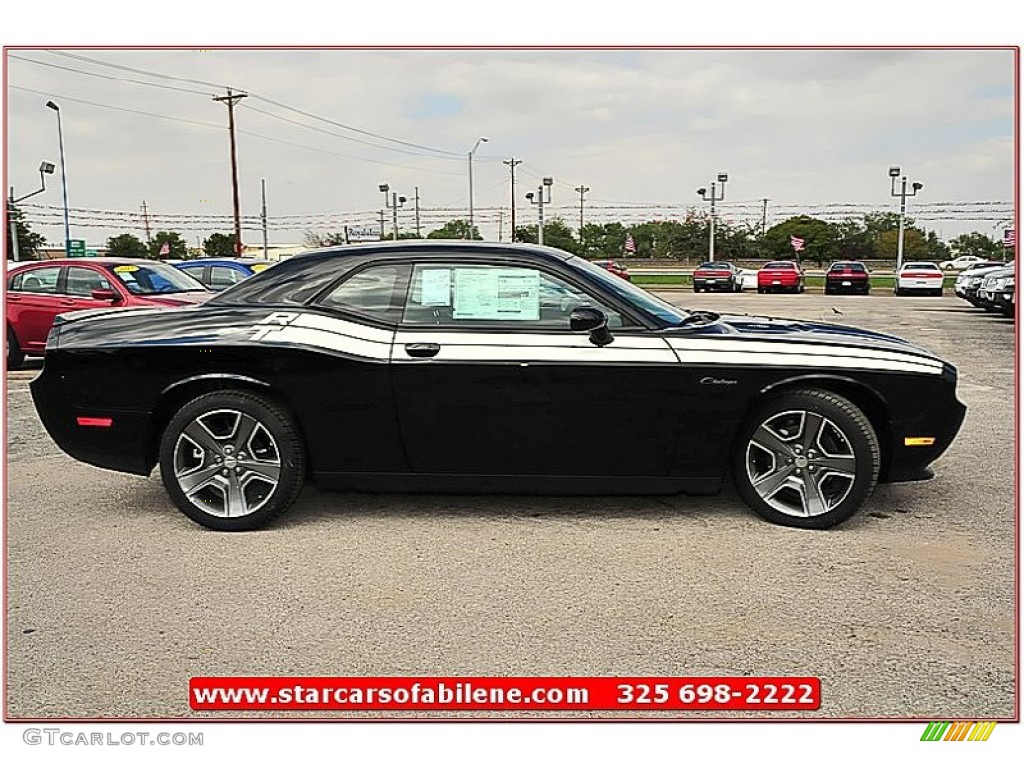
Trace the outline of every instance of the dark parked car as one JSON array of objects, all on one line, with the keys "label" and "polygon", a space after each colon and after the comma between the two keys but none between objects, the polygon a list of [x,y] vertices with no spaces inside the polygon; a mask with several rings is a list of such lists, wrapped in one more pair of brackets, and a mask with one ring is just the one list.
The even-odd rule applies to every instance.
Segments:
[{"label": "dark parked car", "polygon": [[718,290],[733,292],[738,292],[742,290],[742,284],[740,270],[730,262],[704,262],[693,272],[693,284],[694,292]]},{"label": "dark parked car", "polygon": [[825,279],[824,294],[855,293],[866,295],[870,293],[870,280],[868,270],[862,262],[855,262],[846,261],[833,263],[826,272]]},{"label": "dark parked car", "polygon": [[272,266],[275,262],[247,259],[211,258],[174,262],[174,266],[198,280],[211,289],[217,291],[223,290]]},{"label": "dark parked car", "polygon": [[766,264],[758,271],[757,286],[758,293],[764,293],[780,291],[786,291],[796,293],[803,293],[805,288],[804,275],[797,263],[792,261],[774,261]]},{"label": "dark parked car", "polygon": [[121,260],[114,258],[90,258],[24,262],[7,271],[6,320],[6,356],[8,369],[16,368],[23,362],[25,355],[42,355],[47,337],[57,315],[85,309],[178,306],[204,301],[212,295],[201,283],[167,265],[158,262]]},{"label": "dark parked car", "polygon": [[163,483],[176,505],[194,521],[218,530],[248,530],[264,526],[293,503],[307,477],[322,487],[385,491],[451,490],[576,493],[715,493],[730,472],[741,495],[759,515],[774,523],[823,529],[845,521],[866,501],[876,483],[923,478],[956,436],[966,409],[956,398],[957,370],[939,357],[894,336],[824,323],[682,310],[574,255],[541,246],[426,240],[346,246],[299,255],[194,307],[175,310],[82,313],[65,316],[49,338],[43,372],[30,385],[42,422],[59,447],[77,459],[114,470],[147,476],[159,463]]}]

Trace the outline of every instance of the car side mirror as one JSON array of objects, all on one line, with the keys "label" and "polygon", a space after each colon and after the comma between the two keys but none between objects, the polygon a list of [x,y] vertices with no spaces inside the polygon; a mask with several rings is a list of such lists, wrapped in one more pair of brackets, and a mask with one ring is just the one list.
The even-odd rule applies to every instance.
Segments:
[{"label": "car side mirror", "polygon": [[107,301],[116,302],[120,300],[119,295],[114,290],[107,288],[92,289],[91,295],[93,299],[101,301]]},{"label": "car side mirror", "polygon": [[591,344],[602,347],[613,342],[613,337],[608,328],[606,315],[600,310],[592,307],[578,307],[570,313],[570,330],[580,332],[589,332]]}]

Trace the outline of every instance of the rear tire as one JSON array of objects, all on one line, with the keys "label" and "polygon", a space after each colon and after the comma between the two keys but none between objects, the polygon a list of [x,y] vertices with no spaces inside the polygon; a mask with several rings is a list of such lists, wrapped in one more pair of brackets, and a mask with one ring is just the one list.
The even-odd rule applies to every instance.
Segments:
[{"label": "rear tire", "polygon": [[293,504],[300,492],[305,478],[306,458],[302,439],[293,419],[277,402],[263,396],[240,390],[224,390],[199,396],[178,410],[165,429],[160,446],[160,465],[163,484],[177,507],[194,522],[217,531],[249,531],[264,527]]},{"label": "rear tire", "polygon": [[826,529],[842,523],[858,511],[873,491],[879,474],[880,454],[877,436],[865,415],[850,400],[826,390],[804,389],[785,392],[769,397],[753,411],[739,434],[733,457],[733,474],[737,490],[757,515],[775,524],[808,529]]},{"label": "rear tire", "polygon": [[8,326],[7,330],[6,363],[8,371],[18,369],[24,362],[25,356],[21,349],[16,336],[12,329]]}]

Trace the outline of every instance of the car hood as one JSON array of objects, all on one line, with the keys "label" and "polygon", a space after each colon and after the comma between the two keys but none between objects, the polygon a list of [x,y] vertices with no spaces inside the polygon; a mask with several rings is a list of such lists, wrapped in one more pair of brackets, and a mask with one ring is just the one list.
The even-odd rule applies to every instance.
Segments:
[{"label": "car hood", "polygon": [[927,350],[899,337],[855,327],[814,321],[747,315],[720,315],[714,323],[671,330],[668,335],[725,335],[760,341],[781,341],[848,348],[852,347],[915,354],[933,360],[942,359]]}]

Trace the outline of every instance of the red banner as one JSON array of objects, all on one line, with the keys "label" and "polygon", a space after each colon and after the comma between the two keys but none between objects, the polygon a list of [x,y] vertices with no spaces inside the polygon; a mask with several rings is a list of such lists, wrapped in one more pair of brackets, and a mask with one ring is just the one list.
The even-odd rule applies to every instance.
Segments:
[{"label": "red banner", "polygon": [[219,710],[474,711],[522,711],[765,710],[817,710],[820,705],[820,679],[812,677],[536,677],[509,678],[475,677],[199,677],[190,679],[190,704],[193,710],[215,711]]}]

